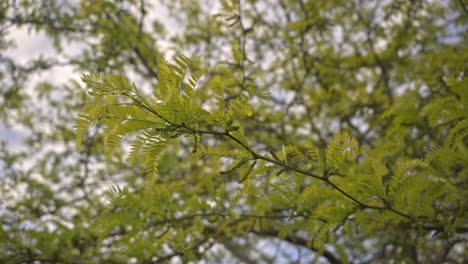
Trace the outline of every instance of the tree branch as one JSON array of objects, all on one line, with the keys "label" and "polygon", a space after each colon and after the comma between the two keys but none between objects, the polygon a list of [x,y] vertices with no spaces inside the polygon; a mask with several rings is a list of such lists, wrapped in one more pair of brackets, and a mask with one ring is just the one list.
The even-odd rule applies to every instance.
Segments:
[{"label": "tree branch", "polygon": [[[250,231],[253,233],[259,236],[264,236],[273,237],[287,242],[291,244],[301,246],[306,248],[317,253],[321,251],[317,249],[310,245],[309,241],[306,240],[297,236],[291,235],[287,235],[284,239],[280,239],[278,236],[278,232],[274,231],[265,231],[261,230],[263,231]],[[343,262],[331,252],[325,249],[324,248],[321,254],[321,255],[329,261],[329,263],[334,264],[342,264]]]}]

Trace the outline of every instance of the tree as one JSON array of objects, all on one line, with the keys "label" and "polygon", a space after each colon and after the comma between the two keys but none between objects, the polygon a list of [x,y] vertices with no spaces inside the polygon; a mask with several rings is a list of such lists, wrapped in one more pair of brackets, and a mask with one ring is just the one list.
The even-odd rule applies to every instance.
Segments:
[{"label": "tree", "polygon": [[[28,131],[23,140],[25,149],[14,150],[4,142],[1,154],[3,166],[0,259],[4,263],[163,263],[168,262],[249,263],[308,262],[351,263],[461,263],[467,259],[468,115],[467,48],[465,44],[468,10],[463,1],[283,1],[162,1],[152,4],[143,0],[61,2],[54,0],[0,3],[1,32],[18,26],[45,33],[53,40],[58,55],[53,59],[41,57],[25,64],[2,55],[2,123]],[[27,87],[35,73],[55,67],[71,67],[82,74],[81,81],[71,80],[59,85],[46,81]],[[5,33],[0,43],[4,50],[12,45]],[[66,47],[75,43],[80,46],[79,55]]]}]

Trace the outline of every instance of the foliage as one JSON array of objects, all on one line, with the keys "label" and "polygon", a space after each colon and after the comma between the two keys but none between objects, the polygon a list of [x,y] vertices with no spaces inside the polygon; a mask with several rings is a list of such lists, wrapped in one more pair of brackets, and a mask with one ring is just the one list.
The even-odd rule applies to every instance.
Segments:
[{"label": "foliage", "polygon": [[[0,156],[5,173],[0,176],[4,208],[0,213],[0,261],[8,263],[95,263],[223,262],[268,263],[286,262],[373,263],[461,263],[467,258],[468,144],[468,96],[466,30],[467,8],[462,1],[214,1],[161,1],[154,5],[141,1],[80,1],[76,4],[61,4],[56,0],[0,3],[0,20],[7,26],[25,26],[53,37],[58,54],[66,54],[65,40],[84,45],[77,57],[67,57],[67,63],[41,58],[24,67],[8,57],[3,60],[2,123],[28,128],[24,151],[12,151],[5,143]],[[33,88],[22,88],[35,72],[66,64],[83,73],[80,82],[71,80],[62,85],[42,81]],[[153,7],[164,8],[169,17],[151,19],[148,14]],[[175,26],[164,26],[173,17],[181,32],[170,32]],[[51,13],[43,13],[38,6],[50,6]],[[7,37],[0,41],[8,48]],[[164,47],[163,40],[173,43]]]}]

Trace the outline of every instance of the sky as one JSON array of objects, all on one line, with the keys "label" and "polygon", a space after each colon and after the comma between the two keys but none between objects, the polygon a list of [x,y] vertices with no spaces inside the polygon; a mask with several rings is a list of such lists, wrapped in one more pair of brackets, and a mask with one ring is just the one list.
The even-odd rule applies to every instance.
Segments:
[{"label": "sky", "polygon": [[[52,42],[46,35],[41,32],[34,32],[30,31],[25,28],[12,27],[9,31],[7,37],[15,42],[15,47],[0,51],[1,55],[11,58],[21,65],[25,65],[30,61],[39,57],[50,58],[50,57],[55,58],[58,56],[53,46]],[[60,84],[65,82],[71,78],[75,79],[79,79],[79,74],[73,71],[71,67],[60,66],[38,73],[32,75],[32,79],[27,82],[27,87],[22,87],[30,91],[38,82],[47,80],[48,81],[56,84]],[[12,149],[21,148],[22,137],[28,133],[27,129],[21,127],[17,125],[7,126],[0,121],[0,139],[5,140]],[[76,45],[71,45],[64,48],[64,53],[76,53]]]}]

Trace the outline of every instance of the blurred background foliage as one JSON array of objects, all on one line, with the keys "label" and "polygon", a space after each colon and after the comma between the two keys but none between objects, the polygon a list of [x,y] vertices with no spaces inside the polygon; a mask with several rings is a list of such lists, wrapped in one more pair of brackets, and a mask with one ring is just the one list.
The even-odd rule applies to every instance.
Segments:
[{"label": "blurred background foliage", "polygon": [[[0,4],[0,263],[311,263],[462,263],[467,260],[468,221],[466,208],[468,180],[467,119],[467,3],[463,0],[376,0],[258,0],[219,1],[213,0],[3,0]],[[159,177],[156,183],[149,182],[144,164],[126,162],[130,139],[111,151],[103,145],[103,127],[99,125],[90,129],[80,149],[76,149],[73,125],[80,111],[89,99],[87,86],[78,79],[82,73],[123,75],[149,96],[159,77],[158,66],[164,57],[171,62],[176,54],[184,54],[208,70],[198,84],[197,103],[208,110],[220,93],[218,88],[222,82],[222,100],[228,106],[247,93],[256,94],[250,101],[248,114],[235,116],[234,123],[255,151],[279,160],[292,167],[317,172],[328,180],[320,182],[280,165],[266,162],[252,165],[257,173],[241,184],[238,180],[250,167],[234,164],[243,160],[234,153],[228,154],[218,163],[201,155],[187,157],[193,147],[191,140],[180,139],[178,147],[169,147],[159,158]],[[230,146],[223,137],[201,136],[201,148]],[[384,210],[370,208],[348,201],[330,182],[345,192]],[[365,162],[373,163],[372,171],[362,172]],[[313,165],[300,156],[308,151],[307,157],[320,165]],[[353,153],[338,159],[340,149]],[[331,154],[332,146],[337,148],[338,154]]]}]

